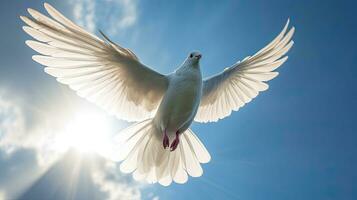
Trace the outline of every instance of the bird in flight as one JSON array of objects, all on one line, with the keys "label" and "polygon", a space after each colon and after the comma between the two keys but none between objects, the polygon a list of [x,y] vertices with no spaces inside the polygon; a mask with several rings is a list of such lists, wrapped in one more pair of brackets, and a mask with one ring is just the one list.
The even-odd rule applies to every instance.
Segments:
[{"label": "bird in flight", "polygon": [[160,74],[142,63],[132,51],[113,42],[101,32],[102,39],[85,30],[71,21],[50,5],[45,2],[44,6],[50,17],[30,8],[28,10],[31,17],[20,16],[27,26],[22,27],[24,31],[36,40],[26,40],[26,44],[40,54],[32,57],[38,63],[45,66],[44,71],[55,77],[58,82],[68,85],[72,89],[80,96],[94,103],[120,119],[135,123],[122,131],[117,138],[119,143],[118,160],[121,161],[120,170],[125,173],[132,173],[135,180],[145,180],[151,183],[159,183],[165,186],[169,185],[173,182],[184,183],[188,180],[188,175],[195,177],[201,176],[203,171],[200,163],[208,163],[211,158],[205,147],[189,127],[193,121],[205,123],[210,122],[215,122],[230,115],[232,111],[236,111],[257,96],[259,92],[267,90],[269,86],[266,82],[276,77],[279,72],[273,72],[287,60],[286,54],[293,45],[292,37],[294,33],[294,27],[289,29],[289,19],[283,29],[274,40],[255,54],[237,62],[220,73],[206,79],[202,78],[200,62],[202,54],[198,52],[192,52],[175,71],[167,75]]}]

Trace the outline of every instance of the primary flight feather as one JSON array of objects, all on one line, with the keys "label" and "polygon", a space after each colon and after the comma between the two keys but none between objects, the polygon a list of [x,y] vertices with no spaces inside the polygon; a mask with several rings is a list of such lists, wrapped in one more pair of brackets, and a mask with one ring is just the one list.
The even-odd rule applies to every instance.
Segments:
[{"label": "primary flight feather", "polygon": [[279,74],[273,71],[283,64],[287,59],[285,55],[293,45],[292,37],[294,32],[294,27],[288,29],[289,19],[281,32],[272,42],[252,56],[249,56],[227,68],[222,72],[207,79],[202,79],[200,64],[201,54],[197,52],[191,52],[180,67],[171,74],[165,75],[159,73],[142,64],[133,52],[116,44],[101,32],[103,40],[85,30],[68,19],[46,2],[44,5],[50,17],[44,15],[33,9],[27,9],[32,18],[21,16],[21,19],[28,25],[23,27],[24,31],[35,39],[25,43],[40,54],[33,56],[33,60],[45,66],[45,72],[57,78],[59,82],[67,85],[81,96],[96,104],[121,119],[136,123],[120,133],[117,139],[119,143],[118,160],[122,161],[120,168],[124,173],[133,173],[133,177],[138,180],[144,179],[151,183],[159,183],[166,186],[172,182],[185,183],[189,175],[195,177],[201,176],[203,172],[200,163],[206,163],[210,161],[210,155],[199,139],[189,128],[193,121],[202,122],[214,122],[230,115],[232,111],[236,111],[257,96],[259,92],[269,89],[267,82]]}]

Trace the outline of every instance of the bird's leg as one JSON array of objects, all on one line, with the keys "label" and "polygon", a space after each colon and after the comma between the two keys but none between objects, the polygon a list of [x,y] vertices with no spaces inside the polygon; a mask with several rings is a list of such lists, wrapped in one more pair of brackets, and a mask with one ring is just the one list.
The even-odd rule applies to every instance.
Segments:
[{"label": "bird's leg", "polygon": [[174,151],[177,147],[179,143],[180,142],[179,137],[180,136],[179,131],[176,131],[176,136],[174,140],[171,144],[170,147],[170,151]]},{"label": "bird's leg", "polygon": [[163,135],[163,146],[165,150],[167,147],[169,147],[169,138],[167,134],[166,130],[165,128]]}]

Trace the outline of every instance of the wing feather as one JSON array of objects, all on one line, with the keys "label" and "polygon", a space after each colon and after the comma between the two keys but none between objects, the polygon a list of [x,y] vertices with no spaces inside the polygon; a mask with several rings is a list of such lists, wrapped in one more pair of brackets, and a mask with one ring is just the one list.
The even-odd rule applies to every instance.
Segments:
[{"label": "wing feather", "polygon": [[288,32],[289,23],[289,19],[282,30],[276,38],[267,45],[252,56],[248,56],[220,73],[203,81],[203,92],[200,105],[194,121],[203,122],[213,122],[230,115],[232,111],[236,111],[257,96],[258,96],[259,92],[267,90],[269,86],[266,82],[276,77],[279,73],[274,71],[284,63],[289,57],[284,55],[290,50],[294,43],[291,39],[292,39],[295,29],[293,26]]},{"label": "wing feather", "polygon": [[168,81],[167,77],[153,70],[141,63],[133,52],[116,44],[103,34],[105,41],[90,33],[85,30],[71,21],[50,5],[45,2],[44,6],[49,15],[49,17],[29,7],[28,12],[32,18],[23,16],[19,17],[27,24],[22,29],[28,34],[34,38],[34,40],[27,40],[26,44],[41,55],[34,55],[32,59],[44,66],[45,66],[45,72],[55,77],[58,82],[68,85],[72,89],[76,91],[79,96],[83,97],[105,109],[119,118],[129,121],[139,121],[153,116],[168,86]]}]

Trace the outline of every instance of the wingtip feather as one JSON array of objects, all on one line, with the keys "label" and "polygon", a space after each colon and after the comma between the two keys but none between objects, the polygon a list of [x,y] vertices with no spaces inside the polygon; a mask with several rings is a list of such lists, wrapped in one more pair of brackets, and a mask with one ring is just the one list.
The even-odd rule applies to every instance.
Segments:
[{"label": "wingtip feather", "polygon": [[31,40],[27,40],[26,39],[25,44],[31,48],[32,48],[31,45],[32,40],[31,42]]},{"label": "wingtip feather", "polygon": [[28,13],[32,16],[34,17],[35,14],[36,16],[37,11],[31,8],[27,8]]},{"label": "wingtip feather", "polygon": [[39,55],[33,55],[32,58],[34,61],[38,62],[39,58]]},{"label": "wingtip feather", "polygon": [[44,3],[44,7],[49,14],[52,12],[50,11],[54,11],[58,12],[53,6],[46,2]]},{"label": "wingtip feather", "polygon": [[26,23],[26,22],[28,18],[26,16],[22,16],[21,14],[20,18],[22,21]]},{"label": "wingtip feather", "polygon": [[50,3],[44,2],[44,4],[43,4],[46,9],[48,7],[49,8],[53,7],[49,4]]}]

